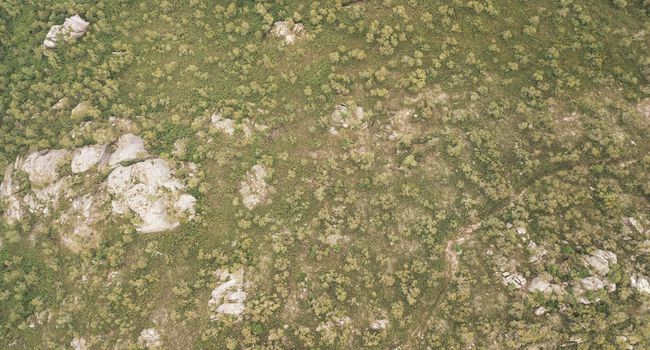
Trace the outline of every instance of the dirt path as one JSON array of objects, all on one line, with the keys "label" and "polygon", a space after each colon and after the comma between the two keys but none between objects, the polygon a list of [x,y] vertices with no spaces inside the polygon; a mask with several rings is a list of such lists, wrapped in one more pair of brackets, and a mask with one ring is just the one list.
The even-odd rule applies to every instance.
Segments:
[{"label": "dirt path", "polygon": [[467,240],[473,233],[473,232],[481,227],[481,221],[476,223],[472,224],[465,227],[460,230],[460,236],[455,239],[450,240],[447,244],[445,252],[446,259],[448,263],[447,275],[450,277],[457,271],[458,265],[458,254],[455,249],[456,245],[461,244]]}]

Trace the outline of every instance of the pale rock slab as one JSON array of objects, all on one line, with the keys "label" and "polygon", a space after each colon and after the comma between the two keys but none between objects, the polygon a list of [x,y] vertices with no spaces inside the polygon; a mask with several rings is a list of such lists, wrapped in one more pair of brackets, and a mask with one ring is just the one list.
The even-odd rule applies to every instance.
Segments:
[{"label": "pale rock slab", "polygon": [[375,320],[371,322],[370,327],[371,329],[376,330],[382,330],[387,328],[389,324],[389,320],[385,319],[381,319],[379,320]]},{"label": "pale rock slab", "polygon": [[53,182],[58,178],[59,172],[59,168],[69,154],[69,151],[65,150],[51,150],[47,151],[34,152],[27,156],[21,169],[28,174],[30,182],[34,185],[41,186],[49,184]]},{"label": "pale rock slab", "polygon": [[341,235],[339,234],[331,234],[333,235],[329,235],[325,238],[325,242],[329,245],[331,246],[335,246],[338,244],[343,243],[349,241],[349,238]]},{"label": "pale rock slab", "polygon": [[627,223],[633,227],[637,232],[643,234],[645,231],[642,225],[636,219],[632,217],[627,217],[629,218],[626,218]]},{"label": "pale rock slab", "polygon": [[213,127],[218,130],[230,136],[234,135],[235,131],[235,122],[231,119],[223,118],[220,113],[214,113],[211,117],[211,122]]},{"label": "pale rock slab", "polygon": [[[65,150],[47,150],[31,153],[24,161],[19,157],[14,164],[6,168],[2,184],[0,186],[0,200],[5,203],[5,211],[4,215],[8,222],[12,223],[23,218],[28,212],[49,215],[50,210],[57,207],[58,201],[62,194],[70,189],[70,177],[59,178],[59,169],[68,159],[69,152]],[[23,190],[16,177],[19,171],[23,171],[27,176],[31,185],[31,191],[21,197],[19,192]]]},{"label": "pale rock slab", "polygon": [[526,284],[527,282],[526,278],[522,275],[518,273],[503,272],[502,275],[502,282],[506,285],[511,285],[519,289],[519,288],[523,288]]},{"label": "pale rock slab", "polygon": [[528,245],[529,252],[531,253],[529,260],[530,263],[534,263],[542,261],[543,257],[549,252],[543,247],[539,246],[534,242],[531,240]]},{"label": "pale rock slab", "polygon": [[[585,304],[591,304],[592,300],[587,299],[584,295],[585,291],[594,292],[601,290],[605,290],[610,293],[616,291],[616,285],[603,278],[599,276],[590,276],[580,280],[579,283],[575,284],[573,290],[574,294],[578,297],[577,299],[580,303]],[[594,298],[592,302],[599,302],[601,298]]]},{"label": "pale rock slab", "polygon": [[599,302],[600,298],[593,298],[593,300],[588,299],[584,294],[587,292],[595,292],[601,290],[605,290],[610,293],[616,290],[616,285],[608,280],[606,276],[610,270],[610,264],[617,264],[617,257],[614,252],[598,249],[588,256],[583,257],[583,261],[586,267],[590,269],[592,273],[590,276],[583,278],[578,281],[573,283],[573,293],[577,296],[577,300],[583,304],[590,304],[593,302]]},{"label": "pale rock slab", "polygon": [[617,258],[616,254],[610,251],[601,250],[599,249],[590,255],[584,258],[585,264],[598,274],[602,276],[607,274],[609,271],[609,264],[617,264]]},{"label": "pale rock slab", "polygon": [[109,158],[109,165],[113,167],[121,163],[143,159],[149,156],[149,154],[145,148],[143,140],[139,137],[130,133],[128,133],[121,136],[116,143],[116,148]]},{"label": "pale rock slab", "polygon": [[543,276],[538,276],[532,279],[528,284],[526,290],[531,293],[537,292],[541,292],[545,294],[556,293],[554,294],[560,295],[564,294],[565,290],[563,286],[559,284],[555,284],[551,283],[551,277],[547,275],[541,275]]},{"label": "pale rock slab", "polygon": [[550,290],[551,284],[548,280],[547,278],[538,276],[538,277],[533,278],[530,282],[527,288],[528,292],[536,292],[538,291],[544,293]]},{"label": "pale rock slab", "polygon": [[605,283],[598,277],[594,276],[590,276],[580,280],[580,284],[584,290],[590,291],[594,291],[605,288]]},{"label": "pale rock slab", "polygon": [[644,276],[636,274],[632,275],[630,279],[630,283],[631,287],[636,289],[640,292],[644,294],[650,294],[650,284],[648,278]]},{"label": "pale rock slab", "polygon": [[268,169],[263,165],[253,165],[250,171],[249,170],[245,176],[245,180],[241,181],[239,191],[242,198],[243,205],[248,209],[252,209],[266,200],[270,188],[266,182],[268,175]]},{"label": "pale rock slab", "polygon": [[87,350],[86,340],[82,337],[76,337],[71,341],[70,346],[75,350]]},{"label": "pale rock slab", "polygon": [[290,21],[279,21],[274,23],[271,32],[276,37],[284,39],[285,44],[290,45],[294,44],[303,34],[305,29],[303,24],[298,23],[291,25]]},{"label": "pale rock slab", "polygon": [[158,348],[162,346],[162,341],[160,333],[154,328],[148,328],[142,330],[138,339],[138,344],[145,347],[149,349]]},{"label": "pale rock slab", "polygon": [[238,130],[242,132],[245,139],[249,139],[253,136],[255,132],[262,132],[268,129],[267,125],[255,123],[252,119],[246,118],[242,119],[239,123],[231,119],[222,117],[221,113],[215,112],[211,117],[210,124],[213,129],[232,137]]},{"label": "pale rock slab", "polygon": [[244,274],[242,269],[233,273],[229,273],[225,271],[217,271],[218,284],[212,292],[208,305],[213,312],[209,319],[216,320],[222,315],[230,315],[237,316],[241,314],[245,308],[244,303],[247,297],[247,293],[243,291],[244,281]]},{"label": "pale rock slab", "polygon": [[244,135],[247,139],[252,137],[254,132],[257,131],[261,132],[267,130],[268,126],[261,124],[254,123],[253,121],[247,118],[245,118],[240,125],[241,130],[242,130]]},{"label": "pale rock slab", "polygon": [[177,217],[181,215],[188,215],[193,218],[195,201],[192,196],[183,194],[184,186],[181,182],[172,176],[170,166],[162,159],[147,160],[128,166],[118,166],[108,176],[107,185],[108,191],[114,198],[112,202],[112,210],[114,214],[123,215],[129,210],[135,213],[143,222],[136,227],[137,231],[145,233],[165,231],[175,228],[180,224]]},{"label": "pale rock slab", "polygon": [[68,106],[69,101],[67,97],[63,97],[56,103],[51,107],[54,110],[61,110]]},{"label": "pale rock slab", "polygon": [[66,18],[62,25],[55,25],[50,28],[43,43],[46,48],[53,48],[56,46],[59,35],[62,35],[64,39],[74,39],[79,38],[85,34],[90,23],[86,21],[78,15]]},{"label": "pale rock slab", "polygon": [[98,165],[102,159],[107,155],[108,149],[107,145],[103,144],[97,145],[91,145],[80,148],[75,150],[72,157],[71,168],[72,172],[76,174],[85,172],[94,166]]}]

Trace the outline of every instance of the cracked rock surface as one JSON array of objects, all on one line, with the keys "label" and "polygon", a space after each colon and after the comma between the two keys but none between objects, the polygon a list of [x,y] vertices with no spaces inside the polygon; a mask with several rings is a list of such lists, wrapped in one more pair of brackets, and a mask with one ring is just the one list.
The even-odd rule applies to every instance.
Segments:
[{"label": "cracked rock surface", "polygon": [[[137,231],[145,233],[171,230],[180,225],[181,220],[191,220],[194,216],[196,199],[186,192],[184,183],[174,176],[171,162],[160,158],[146,159],[149,155],[141,138],[133,134],[124,134],[115,142],[85,146],[72,150],[46,150],[34,152],[24,158],[20,157],[5,169],[3,180],[0,186],[0,200],[3,218],[9,223],[14,223],[33,215],[38,219],[51,218],[54,225],[62,230],[61,242],[73,251],[79,251],[85,247],[97,245],[99,238],[95,226],[111,216],[135,214],[135,226]],[[102,175],[103,171],[111,171],[105,181]]]},{"label": "cracked rock surface", "polygon": [[55,25],[50,28],[43,43],[46,48],[55,48],[60,35],[67,40],[79,38],[85,34],[90,23],[88,22],[78,15],[75,15],[66,19],[62,25]]}]

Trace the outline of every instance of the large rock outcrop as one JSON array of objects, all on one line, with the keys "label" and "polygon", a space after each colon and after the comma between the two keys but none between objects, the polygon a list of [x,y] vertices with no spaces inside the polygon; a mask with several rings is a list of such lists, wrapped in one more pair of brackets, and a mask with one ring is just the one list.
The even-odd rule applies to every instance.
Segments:
[{"label": "large rock outcrop", "polygon": [[50,28],[43,43],[46,48],[53,48],[55,47],[60,36],[67,40],[79,38],[85,34],[90,23],[86,21],[78,15],[66,18],[62,25],[55,25]]},{"label": "large rock outcrop", "polygon": [[[186,193],[183,182],[174,177],[171,164],[160,158],[150,158],[142,139],[133,134],[124,134],[116,141],[105,144],[91,145],[72,150],[48,150],[33,152],[24,159],[20,157],[11,165],[6,168],[0,188],[0,208],[3,218],[11,224],[32,215],[38,220],[50,220],[64,232],[61,242],[74,251],[78,251],[84,247],[96,245],[99,238],[96,226],[113,214],[119,216],[134,213],[136,230],[144,233],[165,231],[177,227],[183,219],[191,220],[194,215],[195,198]],[[107,171],[109,177],[102,181]]]}]

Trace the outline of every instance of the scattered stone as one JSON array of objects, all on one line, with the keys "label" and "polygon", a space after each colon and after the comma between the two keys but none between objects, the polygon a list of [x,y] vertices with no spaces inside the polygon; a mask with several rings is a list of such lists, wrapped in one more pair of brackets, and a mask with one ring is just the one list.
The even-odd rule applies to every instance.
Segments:
[{"label": "scattered stone", "polygon": [[212,128],[229,136],[233,136],[238,130],[242,132],[245,138],[246,139],[250,139],[253,135],[255,131],[264,131],[268,129],[268,126],[262,124],[258,124],[254,122],[248,118],[243,119],[238,123],[231,119],[222,117],[221,113],[215,112],[211,117],[211,124]]},{"label": "scattered stone", "polygon": [[220,131],[225,133],[230,136],[234,135],[235,129],[235,122],[231,119],[221,117],[221,113],[214,113],[211,118],[211,122],[213,127]]},{"label": "scattered stone", "polygon": [[630,283],[631,287],[636,289],[640,292],[644,294],[650,294],[650,284],[647,277],[640,275],[634,274],[636,275],[632,275],[630,279]]},{"label": "scattered stone", "polygon": [[413,121],[415,115],[412,109],[402,109],[393,116],[390,121],[390,125],[388,129],[388,139],[392,141],[399,140],[408,140],[413,138],[420,132],[420,128]]},{"label": "scattered stone", "polygon": [[107,145],[103,144],[93,145],[83,147],[75,150],[72,157],[71,168],[72,172],[76,174],[84,172],[88,170],[99,163],[102,159],[108,156],[108,149]]},{"label": "scattered stone", "polygon": [[300,23],[293,24],[291,27],[291,22],[287,21],[279,21],[274,23],[271,33],[276,37],[283,38],[285,43],[288,45],[292,45],[299,38],[303,35],[304,31],[304,25]]},{"label": "scattered stone", "polygon": [[182,138],[177,140],[174,142],[174,150],[172,151],[172,155],[177,158],[184,158],[187,152],[187,147],[188,141],[186,138]]},{"label": "scattered stone", "polygon": [[137,129],[134,123],[130,120],[122,118],[113,117],[109,117],[109,121],[111,124],[112,128],[117,130],[117,131],[130,133],[134,133]]},{"label": "scattered stone", "polygon": [[150,156],[145,148],[143,140],[139,137],[130,133],[128,133],[121,136],[118,140],[116,146],[116,150],[111,155],[109,159],[109,165],[113,167],[121,163],[130,161],[139,160]]},{"label": "scattered stone", "polygon": [[338,128],[344,128],[357,127],[361,125],[365,114],[363,108],[359,106],[356,108],[354,112],[350,111],[347,105],[343,104],[338,104],[335,108],[331,115],[331,120],[333,124],[329,131],[333,134],[338,134]]},{"label": "scattered stone", "polygon": [[617,258],[616,254],[610,251],[599,250],[597,250],[589,256],[585,257],[584,260],[587,266],[589,267],[598,274],[602,276],[606,275],[609,271],[609,264],[617,264]]},{"label": "scattered stone", "polygon": [[535,315],[540,316],[546,313],[547,309],[545,307],[541,306],[534,311],[534,313]]},{"label": "scattered stone", "polygon": [[245,118],[240,125],[241,130],[243,131],[244,135],[246,138],[250,138],[253,136],[253,132],[256,131],[264,131],[268,129],[268,126],[261,124],[257,124],[247,118]]},{"label": "scattered stone", "polygon": [[138,344],[146,348],[150,349],[154,348],[158,348],[162,346],[162,340],[159,332],[154,328],[148,328],[143,330],[138,338]]},{"label": "scattered stone", "polygon": [[71,341],[70,346],[75,350],[87,350],[86,340],[84,338],[80,337],[76,337]]},{"label": "scattered stone", "polygon": [[545,293],[548,291],[552,291],[550,281],[544,276],[539,276],[534,278],[530,282],[527,288],[528,291],[532,293],[536,292],[540,292]]},{"label": "scattered stone", "polygon": [[137,214],[142,221],[135,229],[140,232],[147,233],[164,231],[174,229],[180,224],[176,217],[186,215],[191,219],[194,214],[194,198],[189,195],[183,195],[184,185],[171,175],[171,171],[166,161],[157,157],[157,159],[147,160],[128,166],[119,166],[109,174],[107,182],[108,192],[113,195],[112,208],[113,213],[123,215],[129,210]]},{"label": "scattered stone", "polygon": [[596,276],[590,276],[580,280],[580,286],[585,290],[590,291],[594,291],[606,288],[610,292],[616,291],[616,285],[608,281],[603,281],[600,277]]},{"label": "scattered stone", "polygon": [[253,166],[249,172],[245,175],[245,180],[240,183],[240,190],[239,190],[242,200],[244,206],[249,209],[253,209],[253,208],[266,200],[269,191],[269,187],[266,181],[268,174],[267,168],[263,165],[258,165]]},{"label": "scattered stone", "polygon": [[389,324],[389,321],[386,319],[382,319],[380,320],[375,320],[371,322],[370,327],[371,329],[376,330],[382,330],[387,328]]},{"label": "scattered stone", "polygon": [[61,110],[67,107],[69,102],[69,101],[67,97],[63,97],[55,104],[51,107],[54,110]]},{"label": "scattered stone", "polygon": [[60,35],[67,40],[79,38],[85,34],[90,23],[86,21],[78,15],[76,15],[65,19],[63,25],[55,25],[50,28],[43,43],[46,48],[54,48]]},{"label": "scattered stone", "polygon": [[529,261],[531,263],[535,263],[541,261],[543,258],[548,252],[545,248],[537,246],[538,245],[534,242],[529,240],[528,248],[531,254]]},{"label": "scattered stone", "polygon": [[634,218],[633,217],[629,217],[626,219],[630,226],[631,225],[639,233],[643,234],[644,233],[644,229],[642,225]]},{"label": "scattered stone", "polygon": [[326,238],[326,243],[331,246],[335,246],[336,245],[340,243],[338,242],[344,242],[349,240],[349,238],[347,237],[345,237],[339,234],[331,234],[333,235],[328,235]]},{"label": "scattered stone", "polygon": [[220,282],[212,292],[211,299],[207,302],[213,313],[210,318],[212,320],[216,320],[221,314],[238,316],[245,310],[244,303],[248,294],[243,291],[243,270],[241,269],[231,274],[224,271],[218,271],[217,276]]},{"label": "scattered stone", "polygon": [[345,326],[345,325],[350,323],[351,322],[351,318],[347,316],[343,316],[345,317],[340,317],[335,319],[335,323],[336,322],[338,326]]},{"label": "scattered stone", "polygon": [[526,278],[522,275],[518,273],[514,273],[504,272],[502,274],[502,282],[506,285],[511,285],[519,289],[525,286],[527,282]]}]

